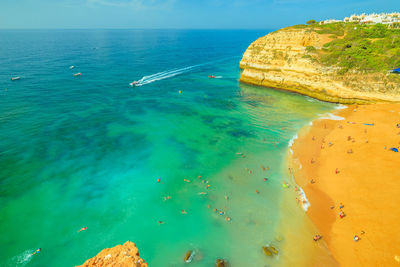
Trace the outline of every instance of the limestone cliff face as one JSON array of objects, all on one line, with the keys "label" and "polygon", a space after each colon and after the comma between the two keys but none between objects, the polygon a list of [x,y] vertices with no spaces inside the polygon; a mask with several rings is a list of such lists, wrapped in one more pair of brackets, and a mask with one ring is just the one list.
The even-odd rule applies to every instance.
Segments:
[{"label": "limestone cliff face", "polygon": [[307,46],[313,46],[318,51],[326,43],[331,41],[329,35],[321,34],[312,31],[290,27],[269,34],[260,38],[251,44],[244,54],[239,66],[243,70],[240,80],[245,83],[287,90],[310,96],[321,100],[346,104],[355,103],[400,102],[400,83],[393,82],[383,73],[361,73],[355,71],[340,75],[337,68],[324,66],[312,59],[312,51],[307,51]]},{"label": "limestone cliff face", "polygon": [[94,266],[98,267],[102,266],[135,267],[148,267],[148,264],[144,262],[144,260],[139,257],[138,249],[134,243],[128,241],[123,245],[118,245],[112,248],[107,248],[103,250],[98,254],[94,257],[85,261],[83,265],[77,267],[85,267]]}]

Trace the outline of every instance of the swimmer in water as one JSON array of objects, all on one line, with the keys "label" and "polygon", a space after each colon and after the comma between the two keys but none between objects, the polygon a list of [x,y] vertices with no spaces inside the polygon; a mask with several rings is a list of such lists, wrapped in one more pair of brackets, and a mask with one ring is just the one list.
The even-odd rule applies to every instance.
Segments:
[{"label": "swimmer in water", "polygon": [[37,249],[34,253],[31,254],[33,255],[37,254],[41,252],[41,248]]},{"label": "swimmer in water", "polygon": [[82,228],[77,232],[79,232],[87,230],[87,227],[84,227]]},{"label": "swimmer in water", "polygon": [[163,197],[164,202],[165,201],[168,200],[172,198],[171,196],[165,196],[167,197]]}]

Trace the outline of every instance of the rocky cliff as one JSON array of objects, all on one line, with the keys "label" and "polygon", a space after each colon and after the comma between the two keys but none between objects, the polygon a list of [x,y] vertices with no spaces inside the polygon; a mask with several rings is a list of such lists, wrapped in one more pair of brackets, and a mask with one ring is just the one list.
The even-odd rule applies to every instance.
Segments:
[{"label": "rocky cliff", "polygon": [[138,249],[134,243],[128,241],[123,245],[118,245],[112,248],[107,248],[103,250],[94,257],[85,261],[80,267],[85,267],[94,266],[98,267],[103,266],[134,267],[148,267],[148,264],[144,262],[144,260],[140,258],[139,254]]},{"label": "rocky cliff", "polygon": [[400,102],[400,75],[392,74],[385,72],[362,71],[355,69],[340,74],[340,66],[322,64],[318,60],[320,56],[327,53],[323,46],[335,39],[343,38],[343,36],[334,36],[330,34],[324,34],[308,28],[300,27],[289,27],[269,34],[260,38],[251,44],[244,54],[240,64],[242,71],[240,81],[251,84],[291,91],[310,96],[321,100],[346,104],[355,103],[394,102]]}]

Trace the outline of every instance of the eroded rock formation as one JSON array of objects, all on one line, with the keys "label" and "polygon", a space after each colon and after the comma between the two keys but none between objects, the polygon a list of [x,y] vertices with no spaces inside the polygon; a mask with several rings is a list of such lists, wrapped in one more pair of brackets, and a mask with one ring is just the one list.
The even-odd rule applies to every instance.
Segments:
[{"label": "eroded rock formation", "polygon": [[118,245],[112,248],[108,248],[104,249],[94,257],[85,261],[80,267],[85,267],[94,266],[98,267],[102,266],[135,267],[148,267],[148,265],[144,260],[140,258],[138,249],[134,243],[128,241],[123,245]]},{"label": "eroded rock formation", "polygon": [[287,90],[310,96],[321,100],[348,104],[355,103],[396,102],[400,102],[400,83],[391,81],[386,73],[369,73],[353,71],[343,74],[338,74],[338,67],[324,66],[312,57],[313,52],[322,52],[321,47],[332,40],[330,34],[320,34],[314,31],[293,27],[289,27],[269,34],[260,38],[251,44],[244,54],[239,66],[243,70],[240,80],[245,83]]}]

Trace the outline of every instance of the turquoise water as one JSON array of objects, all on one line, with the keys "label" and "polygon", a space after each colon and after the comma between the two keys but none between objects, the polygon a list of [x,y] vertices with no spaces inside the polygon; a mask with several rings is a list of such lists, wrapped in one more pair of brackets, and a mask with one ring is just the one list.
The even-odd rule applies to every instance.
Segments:
[{"label": "turquoise water", "polygon": [[[196,251],[192,266],[212,266],[216,258],[225,258],[234,266],[261,266],[280,263],[280,256],[270,259],[261,253],[261,245],[273,244],[280,250],[289,240],[277,238],[283,213],[280,207],[283,197],[282,182],[285,178],[285,157],[289,141],[303,125],[317,116],[332,109],[333,105],[312,100],[296,94],[245,85],[238,83],[240,57],[251,42],[269,31],[210,31],[96,30],[66,31],[0,31],[0,152],[0,266],[70,266],[80,264],[103,249],[131,240],[136,243],[143,258],[152,266],[183,266],[183,256],[188,249]],[[195,67],[161,75],[158,80],[133,88],[128,84],[144,76],[191,66]],[[43,252],[32,257],[28,255],[40,247]],[[11,82],[11,76],[20,76],[22,80]],[[83,72],[81,77],[72,77],[76,72]],[[86,226],[89,230],[77,233],[79,229]],[[208,79],[209,74],[217,75],[217,79]],[[220,216],[213,208],[226,212]],[[293,220],[304,220],[293,214]],[[270,169],[263,172],[261,165]]]}]

